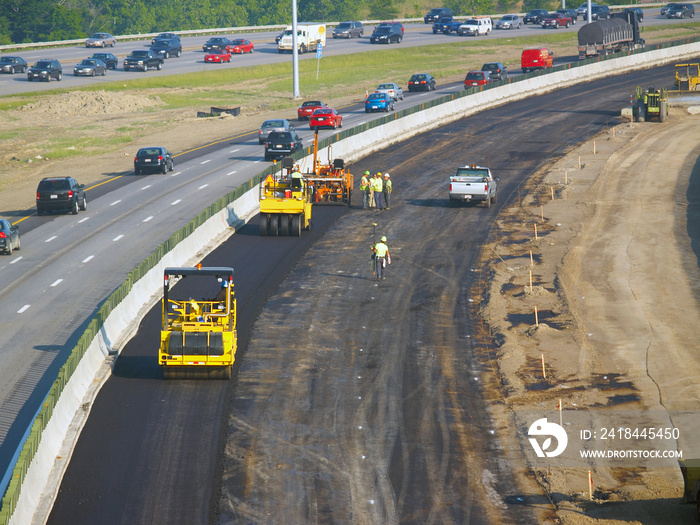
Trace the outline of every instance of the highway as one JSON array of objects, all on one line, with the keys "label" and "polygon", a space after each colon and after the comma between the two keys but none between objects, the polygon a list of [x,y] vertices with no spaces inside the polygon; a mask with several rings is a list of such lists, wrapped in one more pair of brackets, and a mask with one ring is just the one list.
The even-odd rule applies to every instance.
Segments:
[{"label": "highway", "polygon": [[[521,498],[534,501],[536,494],[519,494],[495,443],[488,439],[490,421],[482,399],[496,394],[481,385],[480,322],[471,298],[476,294],[479,247],[488,236],[499,207],[518,204],[518,191],[532,174],[590,136],[616,123],[632,86],[652,82],[663,86],[674,68],[666,67],[589,83],[496,108],[431,131],[365,159],[350,168],[356,173],[379,167],[395,176],[395,198],[390,211],[381,213],[335,207],[314,209],[315,229],[300,239],[258,237],[254,220],[203,261],[207,265],[233,265],[238,301],[241,348],[234,381],[161,381],[155,356],[159,311],[156,307],[143,319],[138,333],[124,349],[113,374],[100,392],[70,464],[48,523],[372,523],[537,523],[525,506],[506,503]],[[448,208],[444,181],[455,165],[467,162],[488,163],[500,180],[498,207]],[[373,224],[388,237],[394,260],[387,284],[374,285],[366,265]]]}]

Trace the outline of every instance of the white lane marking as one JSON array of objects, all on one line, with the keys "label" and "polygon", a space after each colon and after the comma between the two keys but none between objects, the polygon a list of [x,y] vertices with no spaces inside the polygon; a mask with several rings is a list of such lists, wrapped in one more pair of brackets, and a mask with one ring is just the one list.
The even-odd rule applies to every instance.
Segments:
[{"label": "white lane marking", "polygon": [[118,200],[110,204],[110,206],[113,206],[121,202],[121,199]]},{"label": "white lane marking", "polygon": [[78,221],[78,223],[82,223],[88,220],[90,218],[88,217],[84,217],[84,218]]},{"label": "white lane marking", "polygon": [[211,159],[210,159],[203,161],[200,163],[201,165],[211,162]]},{"label": "white lane marking", "polygon": [[13,264],[17,262],[22,259],[22,256],[18,256],[20,257],[17,257],[8,264]]},{"label": "white lane marking", "polygon": [[54,287],[61,283],[64,280],[59,278],[54,282],[51,285],[51,287]]},{"label": "white lane marking", "polygon": [[29,306],[31,305],[25,305],[16,313],[20,314],[24,312],[31,307]]},{"label": "white lane marking", "polygon": [[91,255],[89,256],[85,259],[81,262],[83,263],[86,263],[93,259],[94,257],[94,255]]},{"label": "white lane marking", "polygon": [[44,242],[47,243],[52,241],[58,237],[56,236],[51,236],[51,237],[45,240]]},{"label": "white lane marking", "polygon": [[205,184],[201,186],[197,189],[199,190],[203,189],[209,186],[208,184]]},{"label": "white lane marking", "polygon": [[236,170],[235,170],[233,171],[232,171],[226,174],[228,176],[229,176],[236,173]]},{"label": "white lane marking", "polygon": [[253,164],[258,163],[259,163],[263,161],[263,159],[260,159],[253,162],[255,163]]},{"label": "white lane marking", "polygon": [[177,200],[171,203],[171,205],[175,205],[181,202],[181,199],[177,199]]},{"label": "white lane marking", "polygon": [[144,223],[149,221],[153,219],[154,217],[152,216],[150,216],[148,217],[141,222],[145,222]]},{"label": "white lane marking", "polygon": [[123,233],[122,235],[119,235],[113,239],[113,242],[115,242],[119,240],[124,237]]},{"label": "white lane marking", "polygon": [[235,153],[239,151],[240,149],[238,148],[233,150],[232,150],[228,153]]},{"label": "white lane marking", "polygon": [[145,190],[151,187],[150,183],[149,185],[147,185],[141,188],[140,191]]},{"label": "white lane marking", "polygon": [[174,177],[182,173],[183,172],[177,171],[179,172],[175,172],[171,174],[171,177]]}]

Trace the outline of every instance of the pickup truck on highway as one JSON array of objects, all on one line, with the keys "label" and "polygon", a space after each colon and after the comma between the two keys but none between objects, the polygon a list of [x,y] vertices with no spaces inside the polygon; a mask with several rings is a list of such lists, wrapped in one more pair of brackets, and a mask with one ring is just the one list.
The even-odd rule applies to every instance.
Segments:
[{"label": "pickup truck on highway", "polygon": [[139,69],[145,71],[150,68],[154,68],[161,71],[164,62],[163,58],[150,49],[135,50],[123,60],[123,66],[125,71],[129,71],[131,69]]},{"label": "pickup truck on highway", "polygon": [[492,202],[496,203],[497,193],[497,180],[493,177],[489,168],[477,166],[474,164],[457,168],[456,173],[450,177],[449,192],[449,198],[450,206],[455,206],[458,202],[483,201],[486,207],[490,207]]},{"label": "pickup truck on highway", "polygon": [[462,22],[456,20],[452,17],[443,17],[433,24],[432,30],[433,34],[441,32],[448,35],[451,31],[457,33]]}]

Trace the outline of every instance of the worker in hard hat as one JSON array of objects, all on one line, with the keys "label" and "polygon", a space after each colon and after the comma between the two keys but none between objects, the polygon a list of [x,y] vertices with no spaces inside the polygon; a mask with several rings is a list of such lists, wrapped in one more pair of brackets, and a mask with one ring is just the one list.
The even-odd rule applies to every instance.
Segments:
[{"label": "worker in hard hat", "polygon": [[302,179],[302,175],[298,169],[298,166],[295,166],[295,170],[291,173],[291,187],[292,191],[299,191],[302,189],[303,185]]},{"label": "worker in hard hat", "polygon": [[392,182],[389,173],[384,173],[383,178],[384,176],[383,187],[383,197],[384,201],[385,209],[390,209],[390,198],[392,191]]},{"label": "worker in hard hat", "polygon": [[374,195],[376,208],[379,211],[383,210],[385,207],[383,195],[383,183],[381,171],[375,174],[375,175],[372,181],[374,191]]},{"label": "worker in hard hat", "polygon": [[367,209],[369,205],[369,183],[370,185],[369,179],[370,173],[367,169],[363,175],[360,181],[360,190],[362,193],[362,205],[363,209]]},{"label": "worker in hard hat", "polygon": [[375,260],[375,272],[378,280],[382,280],[385,279],[385,271],[386,265],[391,263],[389,251],[387,244],[386,245],[387,240],[386,236],[382,236],[379,243],[375,244],[374,248]]}]

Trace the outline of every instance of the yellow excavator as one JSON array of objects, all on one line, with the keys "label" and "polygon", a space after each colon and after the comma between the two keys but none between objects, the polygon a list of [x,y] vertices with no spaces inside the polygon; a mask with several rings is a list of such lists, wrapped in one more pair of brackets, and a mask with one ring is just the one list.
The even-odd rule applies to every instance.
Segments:
[{"label": "yellow excavator", "polygon": [[[164,270],[164,293],[162,301],[162,322],[158,360],[163,369],[165,379],[230,379],[237,349],[236,316],[236,301],[233,290],[233,269],[229,267],[203,267],[199,264],[195,267],[169,267]],[[198,299],[192,298],[207,293],[214,297]],[[184,281],[177,288],[173,288],[179,281]]]}]

